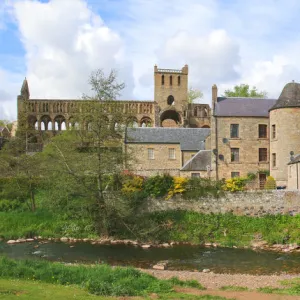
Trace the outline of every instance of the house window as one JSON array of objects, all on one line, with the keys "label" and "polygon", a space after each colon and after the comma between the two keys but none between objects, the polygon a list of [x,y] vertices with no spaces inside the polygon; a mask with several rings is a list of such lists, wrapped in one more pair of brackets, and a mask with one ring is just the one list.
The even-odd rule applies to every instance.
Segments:
[{"label": "house window", "polygon": [[276,153],[272,153],[272,167],[276,167]]},{"label": "house window", "polygon": [[178,86],[180,86],[181,82],[181,78],[182,77],[178,76]]},{"label": "house window", "polygon": [[172,86],[172,79],[173,79],[171,75],[170,77],[170,86]]},{"label": "house window", "polygon": [[162,75],[161,80],[161,84],[164,85],[164,75]]},{"label": "house window", "polygon": [[261,124],[259,124],[259,134],[258,132],[259,138],[267,138],[267,125]]},{"label": "house window", "polygon": [[272,139],[275,139],[276,137],[276,126],[274,123],[272,126]]},{"label": "house window", "polygon": [[153,160],[154,158],[154,149],[152,148],[148,148],[148,160]]},{"label": "house window", "polygon": [[191,177],[194,178],[200,178],[200,173],[191,173]]},{"label": "house window", "polygon": [[240,172],[231,172],[231,178],[240,177]]},{"label": "house window", "polygon": [[231,162],[239,162],[239,148],[231,148]]},{"label": "house window", "polygon": [[169,159],[175,159],[175,148],[169,148]]},{"label": "house window", "polygon": [[267,148],[259,148],[259,162],[266,162],[267,160]]},{"label": "house window", "polygon": [[230,137],[233,138],[238,138],[239,136],[239,124],[231,124],[230,127]]}]

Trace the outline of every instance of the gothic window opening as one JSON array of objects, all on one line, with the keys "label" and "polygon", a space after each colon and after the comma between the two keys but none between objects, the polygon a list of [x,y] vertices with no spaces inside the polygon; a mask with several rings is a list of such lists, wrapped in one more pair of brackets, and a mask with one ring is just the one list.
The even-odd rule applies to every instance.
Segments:
[{"label": "gothic window opening", "polygon": [[172,86],[172,80],[173,82],[172,78],[173,79],[171,74],[170,79],[170,86]]},{"label": "gothic window opening", "polygon": [[167,104],[170,105],[176,104],[174,102],[175,100],[173,96],[171,95],[169,96],[168,96],[167,100]]},{"label": "gothic window opening", "polygon": [[178,79],[178,86],[182,85],[181,84],[181,77],[179,75],[177,81]]},{"label": "gothic window opening", "polygon": [[164,81],[164,75],[162,75],[161,79],[161,83],[163,86],[165,82]]}]

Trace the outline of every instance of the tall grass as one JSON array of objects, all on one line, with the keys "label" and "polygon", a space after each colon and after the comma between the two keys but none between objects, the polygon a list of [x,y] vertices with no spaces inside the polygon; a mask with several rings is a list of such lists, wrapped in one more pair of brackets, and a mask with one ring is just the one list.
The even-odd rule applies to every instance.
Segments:
[{"label": "tall grass", "polygon": [[[114,226],[111,232],[113,237],[126,239],[130,238],[145,241],[163,242],[174,241],[190,242],[200,244],[206,242],[216,242],[226,246],[240,246],[249,245],[252,240],[258,238],[265,240],[270,244],[278,243],[282,244],[295,243],[300,244],[300,236],[299,232],[300,224],[300,215],[295,216],[281,215],[271,215],[259,217],[236,216],[232,214],[204,214],[187,211],[177,211],[171,211],[157,212],[148,214],[136,215],[125,220],[127,226],[119,227],[118,223],[111,225]],[[0,237],[7,239],[14,239],[22,237],[31,237],[36,235],[40,235],[44,237],[60,237],[65,236],[77,238],[91,238],[97,236],[93,224],[92,220],[85,219],[81,218],[75,219],[66,218],[59,214],[52,213],[45,211],[37,211],[36,213],[28,212],[10,212],[0,213]]]},{"label": "tall grass", "polygon": [[4,278],[8,278],[32,280],[36,280],[48,283],[66,285],[77,285],[87,290],[92,294],[110,296],[137,296],[146,295],[150,293],[164,293],[173,292],[173,285],[191,286],[203,289],[201,285],[191,281],[186,283],[177,279],[167,280],[160,280],[150,275],[141,272],[133,268],[113,268],[107,265],[96,265],[92,267],[80,265],[72,266],[66,266],[62,264],[35,260],[13,260],[5,257],[0,257],[0,277]]},{"label": "tall grass", "polygon": [[78,238],[84,238],[96,235],[91,221],[83,219],[74,220],[65,218],[61,215],[44,211],[38,211],[34,213],[29,211],[27,212],[0,212],[0,237],[6,239],[29,238],[34,236],[51,237],[57,237],[68,236]]},{"label": "tall grass", "polygon": [[[176,210],[151,213],[140,217],[131,224],[137,232],[145,233],[144,238],[157,241],[179,241],[190,242],[200,244],[206,242],[215,242],[220,243],[225,246],[240,246],[249,245],[252,240],[257,238],[265,240],[270,244],[278,243],[282,244],[295,243],[300,243],[300,236],[299,232],[300,224],[300,215],[295,216],[283,215],[270,215],[259,217],[238,216],[231,214],[204,214],[187,211]],[[156,228],[156,230],[147,230],[147,228]],[[122,232],[118,234],[122,235]]]}]

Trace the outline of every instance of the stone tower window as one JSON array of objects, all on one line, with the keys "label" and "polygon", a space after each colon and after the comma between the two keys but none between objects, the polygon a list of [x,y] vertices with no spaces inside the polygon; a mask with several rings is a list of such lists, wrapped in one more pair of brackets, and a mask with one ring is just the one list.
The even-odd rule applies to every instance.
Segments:
[{"label": "stone tower window", "polygon": [[272,126],[272,139],[275,139],[276,137],[276,126],[274,123]]},{"label": "stone tower window", "polygon": [[164,75],[162,75],[161,79],[161,83],[163,86],[165,82],[164,81]]},{"label": "stone tower window", "polygon": [[169,97],[168,95],[167,102],[168,105],[173,105],[175,100],[174,99],[174,98],[171,94]]},{"label": "stone tower window", "polygon": [[177,81],[178,79],[178,86],[180,86],[181,82],[181,77],[179,75]]},{"label": "stone tower window", "polygon": [[172,86],[172,83],[173,79],[171,74],[170,79],[170,86]]}]

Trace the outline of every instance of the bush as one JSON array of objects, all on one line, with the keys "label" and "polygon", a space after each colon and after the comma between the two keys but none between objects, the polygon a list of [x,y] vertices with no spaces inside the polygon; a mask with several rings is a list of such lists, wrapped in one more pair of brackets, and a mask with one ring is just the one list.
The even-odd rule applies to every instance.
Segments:
[{"label": "bush", "polygon": [[223,182],[219,181],[215,181],[207,178],[198,178],[194,177],[189,179],[185,187],[185,191],[183,194],[183,198],[188,199],[195,199],[208,196],[218,197],[222,195],[224,193],[222,188]]},{"label": "bush", "polygon": [[26,210],[26,209],[28,210],[24,204],[24,203],[18,200],[0,200],[0,212],[8,212],[21,209]]},{"label": "bush", "polygon": [[225,191],[235,192],[240,191],[244,191],[246,185],[247,179],[248,178],[239,177],[235,177],[230,179],[225,180],[225,185],[224,183],[223,187]]},{"label": "bush", "polygon": [[166,195],[173,184],[173,179],[170,175],[166,175],[160,176],[161,175],[156,175],[156,176],[148,178],[145,182],[144,187],[145,190],[149,196],[156,197],[161,197]]},{"label": "bush", "polygon": [[185,192],[185,187],[188,181],[188,179],[187,178],[179,177],[174,177],[173,180],[173,184],[171,188],[169,189],[167,199],[173,198],[172,197],[176,194],[183,194],[181,193]]},{"label": "bush", "polygon": [[271,176],[268,176],[264,187],[265,189],[270,190],[276,189],[276,183],[275,179]]},{"label": "bush", "polygon": [[142,191],[143,188],[144,178],[140,176],[133,176],[131,177],[127,177],[127,178],[123,184],[122,187],[122,192],[126,194],[131,194],[137,192]]}]

